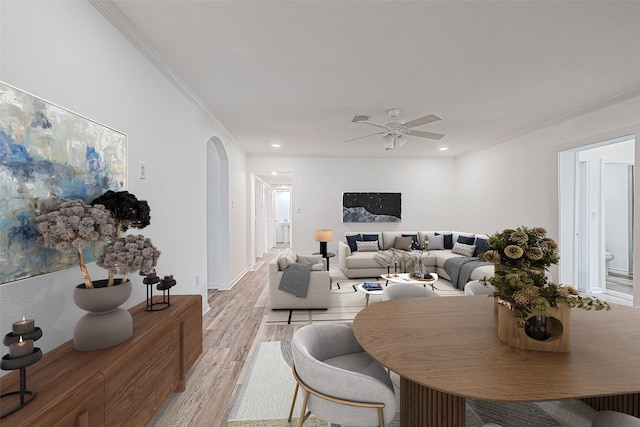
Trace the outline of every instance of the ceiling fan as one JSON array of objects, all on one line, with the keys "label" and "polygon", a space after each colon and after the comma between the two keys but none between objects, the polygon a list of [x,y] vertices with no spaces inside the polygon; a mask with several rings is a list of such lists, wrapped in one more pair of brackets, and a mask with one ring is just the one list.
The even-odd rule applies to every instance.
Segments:
[{"label": "ceiling fan", "polygon": [[439,140],[445,136],[439,133],[428,132],[411,129],[413,128],[441,120],[438,116],[431,114],[405,123],[403,120],[398,118],[400,111],[397,107],[386,111],[390,119],[383,123],[376,123],[369,120],[371,116],[365,115],[355,115],[352,120],[352,123],[362,123],[385,129],[379,132],[344,141],[350,142],[377,135],[383,135],[384,146],[387,151],[395,148],[404,146],[408,140],[407,136],[412,136]]}]

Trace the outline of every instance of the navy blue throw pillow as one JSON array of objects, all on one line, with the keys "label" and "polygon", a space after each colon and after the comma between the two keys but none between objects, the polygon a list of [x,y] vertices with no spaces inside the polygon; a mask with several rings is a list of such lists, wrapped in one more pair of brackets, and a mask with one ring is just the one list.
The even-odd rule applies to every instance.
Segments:
[{"label": "navy blue throw pillow", "polygon": [[[444,234],[444,248],[447,249],[452,249],[453,247],[453,238],[452,234]],[[440,233],[435,233],[436,235],[440,235]]]},{"label": "navy blue throw pillow", "polygon": [[473,256],[477,256],[488,249],[488,247],[486,243],[487,239],[478,237],[476,240],[475,245],[476,243],[476,248]]},{"label": "navy blue throw pillow", "polygon": [[360,234],[355,234],[357,235],[346,236],[347,241],[350,248],[352,252],[358,251],[357,250],[356,241],[362,241],[362,235]]},{"label": "navy blue throw pillow", "polygon": [[464,236],[460,235],[457,240],[457,242],[462,244],[469,245],[473,245],[475,240],[475,238],[473,237]]},{"label": "navy blue throw pillow", "polygon": [[380,249],[379,235],[377,234],[364,234],[362,235],[363,239],[361,240],[366,241],[377,241],[378,243],[378,248]]},{"label": "navy blue throw pillow", "polygon": [[412,239],[412,249],[419,249],[419,245],[418,236],[417,234],[402,234],[402,237],[411,237]]}]

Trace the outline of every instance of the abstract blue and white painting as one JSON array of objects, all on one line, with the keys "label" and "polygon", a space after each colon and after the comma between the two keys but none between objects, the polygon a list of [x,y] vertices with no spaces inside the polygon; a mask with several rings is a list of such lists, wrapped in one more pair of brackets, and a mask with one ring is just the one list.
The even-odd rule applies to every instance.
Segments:
[{"label": "abstract blue and white painting", "polygon": [[343,222],[401,222],[401,193],[363,193],[343,192]]},{"label": "abstract blue and white painting", "polygon": [[77,255],[64,255],[55,250],[39,248],[35,244],[37,233],[32,224],[37,215],[56,209],[63,200],[83,199],[87,203],[108,190],[120,191],[126,189],[126,135],[27,93],[0,81],[0,284],[50,272],[77,265]]}]

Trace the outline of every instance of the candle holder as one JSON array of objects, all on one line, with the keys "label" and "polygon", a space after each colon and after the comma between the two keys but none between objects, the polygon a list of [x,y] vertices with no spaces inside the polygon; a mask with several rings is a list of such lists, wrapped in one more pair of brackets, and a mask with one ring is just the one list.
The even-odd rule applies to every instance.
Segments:
[{"label": "candle holder", "polygon": [[[160,279],[155,272],[151,272],[143,279],[143,283],[147,286],[147,296],[146,305],[144,309],[146,311],[158,311],[166,309],[171,305],[170,300],[170,289],[177,283],[173,276],[174,275],[165,275],[163,279]],[[153,299],[153,285],[157,285],[155,289],[162,291],[162,300],[154,302]]]},{"label": "candle holder", "polygon": [[[41,348],[35,347],[32,353],[21,357],[11,358],[9,354],[4,355],[0,361],[0,369],[5,370],[19,370],[20,385],[20,389],[4,393],[0,395],[0,399],[10,396],[19,395],[19,403],[15,406],[1,413],[0,414],[0,419],[12,414],[28,404],[36,397],[36,390],[27,390],[26,371],[26,367],[31,365],[40,360],[42,356]],[[4,346],[9,346],[20,341],[20,336],[24,340],[31,340],[36,341],[42,337],[42,329],[36,326],[33,331],[24,335],[17,335],[11,332],[5,335],[3,342]],[[5,404],[0,406],[4,408]]]}]

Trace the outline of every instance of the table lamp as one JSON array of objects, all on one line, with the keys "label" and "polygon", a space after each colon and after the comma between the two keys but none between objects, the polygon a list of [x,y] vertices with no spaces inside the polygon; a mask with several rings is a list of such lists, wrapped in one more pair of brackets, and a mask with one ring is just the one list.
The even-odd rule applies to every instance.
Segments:
[{"label": "table lamp", "polygon": [[315,231],[315,241],[320,242],[320,252],[323,257],[327,258],[327,242],[332,241],[332,230],[328,229],[319,229]]}]

